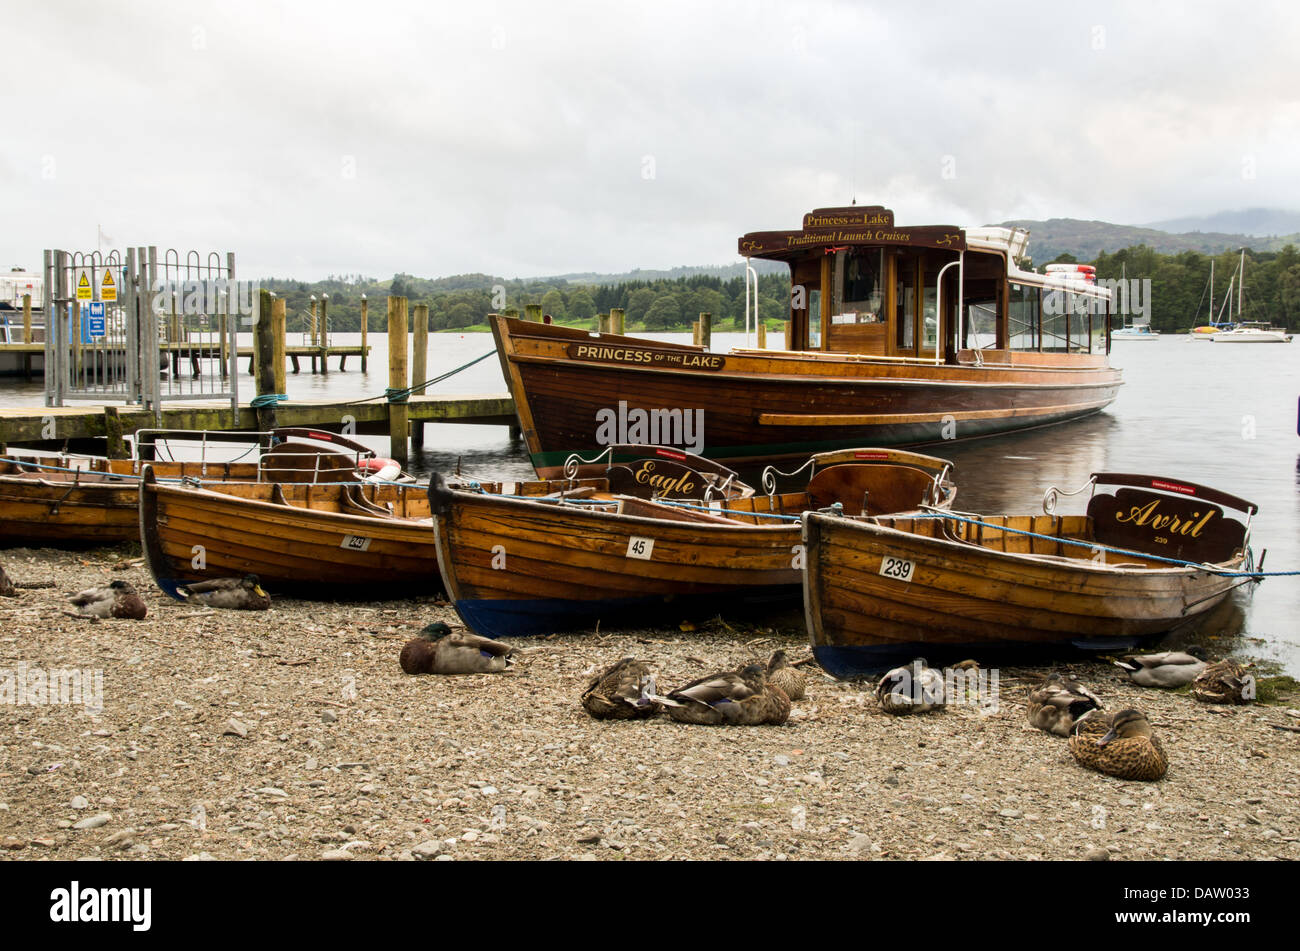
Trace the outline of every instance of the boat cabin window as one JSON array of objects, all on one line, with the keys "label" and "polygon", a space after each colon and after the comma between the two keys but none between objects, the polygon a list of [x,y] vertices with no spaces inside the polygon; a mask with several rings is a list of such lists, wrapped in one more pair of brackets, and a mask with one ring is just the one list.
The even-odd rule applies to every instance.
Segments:
[{"label": "boat cabin window", "polygon": [[997,308],[995,299],[973,303],[967,303],[964,332],[966,337],[963,347],[971,349],[995,349],[997,345]]},{"label": "boat cabin window", "polygon": [[1039,328],[1040,308],[1039,287],[1027,284],[1010,283],[1007,336],[1009,349],[1016,351],[1037,351],[1039,347]]},{"label": "boat cabin window", "polygon": [[915,352],[915,273],[912,260],[905,258],[897,262],[895,295],[897,320],[896,325],[895,344],[898,350],[908,352]]},{"label": "boat cabin window", "polygon": [[1070,311],[1073,295],[1059,289],[1044,289],[1042,300],[1041,329],[1041,348],[1043,352],[1069,352],[1069,331]]},{"label": "boat cabin window", "polygon": [[841,272],[840,293],[832,319],[832,323],[843,324],[877,323],[883,319],[885,277],[884,271],[885,262],[883,249],[856,249],[840,252],[836,263]]}]

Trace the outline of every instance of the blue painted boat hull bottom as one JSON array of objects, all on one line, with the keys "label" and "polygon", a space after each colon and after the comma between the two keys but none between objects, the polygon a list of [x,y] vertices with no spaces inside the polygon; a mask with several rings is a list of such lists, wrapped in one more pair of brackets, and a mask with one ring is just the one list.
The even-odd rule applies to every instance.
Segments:
[{"label": "blue painted boat hull bottom", "polygon": [[559,599],[462,599],[454,602],[455,609],[468,627],[479,635],[496,638],[546,635],[554,633],[589,630],[597,624],[643,626],[650,621],[660,619],[680,620],[725,615],[731,617],[752,616],[755,612],[798,608],[801,603],[801,591],[798,585],[783,585],[740,596],[730,597],[716,593],[625,598],[594,601]]},{"label": "blue painted boat hull bottom", "polygon": [[821,645],[813,646],[813,653],[819,665],[828,673],[838,679],[849,680],[877,676],[897,666],[906,664],[919,657],[924,657],[928,665],[939,668],[968,659],[975,659],[986,669],[1002,663],[1019,666],[1054,659],[1064,659],[1090,653],[1129,650],[1158,642],[1164,635],[1150,636],[1133,636],[1061,642],[1057,645],[1044,646],[1015,643],[996,644],[980,643],[939,644],[922,642],[902,643],[874,646],[843,646]]}]

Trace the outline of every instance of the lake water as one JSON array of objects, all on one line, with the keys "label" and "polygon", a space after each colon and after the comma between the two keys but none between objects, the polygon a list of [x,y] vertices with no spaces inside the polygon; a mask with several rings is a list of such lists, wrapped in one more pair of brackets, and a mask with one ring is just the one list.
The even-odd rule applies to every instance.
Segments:
[{"label": "lake water", "polygon": [[[1097,471],[1142,472],[1186,479],[1228,491],[1260,505],[1251,534],[1257,558],[1267,549],[1266,571],[1300,570],[1300,439],[1297,435],[1297,405],[1300,398],[1300,344],[1228,346],[1168,335],[1155,342],[1115,342],[1112,363],[1124,370],[1125,385],[1108,411],[1078,422],[1015,435],[945,445],[929,450],[957,463],[958,507],[972,512],[1038,513],[1046,487],[1077,488]],[[1300,577],[1279,577],[1242,589],[1191,638],[1207,641],[1215,654],[1231,649],[1282,662],[1293,677],[1300,674]],[[456,469],[481,478],[529,478],[533,474],[523,443],[511,440],[504,426],[428,425],[424,451],[412,455],[409,469],[419,475]],[[372,333],[368,374],[358,372],[359,360],[349,358],[349,372],[338,373],[336,357],[327,376],[304,372],[286,377],[291,398],[337,400],[380,396],[387,385],[386,335]],[[430,378],[493,350],[491,334],[431,334],[428,361]],[[446,395],[502,392],[506,389],[497,358],[492,356],[432,389]],[[42,405],[42,386],[0,379],[0,405]],[[745,344],[744,334],[714,334],[714,350]],[[1087,494],[1061,500],[1060,512],[1083,512]],[[361,441],[386,455],[386,437],[361,437]],[[245,400],[254,392],[251,376],[241,372],[240,391]],[[332,343],[359,344],[360,334],[335,334]],[[646,334],[649,338],[689,342],[689,334]]]}]

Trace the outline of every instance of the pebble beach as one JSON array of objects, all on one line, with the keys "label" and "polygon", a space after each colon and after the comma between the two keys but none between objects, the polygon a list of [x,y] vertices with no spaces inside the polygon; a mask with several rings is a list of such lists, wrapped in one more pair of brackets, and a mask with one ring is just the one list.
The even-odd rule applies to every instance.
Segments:
[{"label": "pebble beach", "polygon": [[[879,711],[870,684],[837,682],[809,663],[808,692],[782,727],[701,727],[667,720],[604,722],[589,719],[577,701],[592,672],[632,654],[656,667],[662,691],[716,670],[738,668],[783,646],[795,661],[810,654],[797,616],[638,630],[591,631],[519,640],[516,666],[501,675],[405,676],[396,662],[403,643],[431,620],[459,623],[453,610],[433,596],[376,603],[323,603],[277,598],[269,612],[208,611],[167,599],[127,548],[71,552],[13,549],[0,554],[19,595],[0,599],[0,668],[102,670],[102,706],[21,702],[0,705],[0,859],[549,860],[1300,859],[1300,696],[1233,708],[1198,704],[1187,692],[1137,688],[1116,667],[1096,660],[1051,668],[1001,668],[997,705],[957,704],[938,714],[896,718]],[[1023,695],[1051,669],[1077,674],[1112,711],[1135,705],[1147,713],[1168,752],[1171,768],[1160,783],[1126,782],[1091,772],[1075,764],[1064,741],[1027,725]],[[72,593],[118,579],[130,580],[149,606],[147,619],[91,621],[62,614]]]}]

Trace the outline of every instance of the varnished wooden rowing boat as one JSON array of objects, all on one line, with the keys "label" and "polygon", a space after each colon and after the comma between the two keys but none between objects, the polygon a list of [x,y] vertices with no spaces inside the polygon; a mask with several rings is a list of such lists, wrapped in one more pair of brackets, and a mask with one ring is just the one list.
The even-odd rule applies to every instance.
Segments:
[{"label": "varnished wooden rowing boat", "polygon": [[[634,475],[596,480],[597,488],[541,498],[450,488],[436,475],[429,486],[440,569],[446,589],[463,621],[478,633],[494,637],[537,634],[665,614],[675,618],[728,612],[744,604],[797,602],[803,558],[797,514],[810,507],[840,506],[845,513],[918,510],[922,504],[947,505],[955,491],[949,479],[949,462],[903,451],[855,450],[814,456],[804,490],[778,493],[774,478],[765,475],[763,494],[734,493],[729,497],[668,497],[645,490],[661,462],[649,457],[634,464]],[[675,454],[683,470],[715,464],[675,450],[658,450]]]},{"label": "varnished wooden rowing boat", "polygon": [[[945,513],[852,520],[809,512],[802,519],[807,561],[804,595],[808,632],[819,663],[837,677],[864,675],[919,655],[940,663],[999,650],[1127,648],[1192,623],[1224,599],[1232,589],[1250,580],[1249,521],[1257,506],[1243,499],[1186,481],[1139,475],[1106,473],[1093,475],[1093,494],[1085,515],[963,515]],[[1245,522],[1224,513],[1225,507],[1245,514]]]},{"label": "varnished wooden rowing boat", "polygon": [[198,580],[256,574],[266,590],[332,598],[356,598],[397,591],[406,594],[436,595],[440,589],[426,487],[404,484],[337,483],[333,484],[225,483],[202,486],[160,483],[146,465],[139,493],[139,529],[148,566],[159,587],[175,598],[177,585]]},{"label": "varnished wooden rowing boat", "polygon": [[[330,482],[358,478],[354,470],[359,458],[374,454],[361,445],[334,434],[302,429],[283,429],[270,434],[280,442],[251,461],[170,461],[38,454],[0,451],[0,543],[40,546],[110,545],[138,539],[138,489],[144,465],[152,465],[156,479],[164,481],[253,482],[261,480]],[[187,438],[196,434],[170,433],[171,438]]]}]

